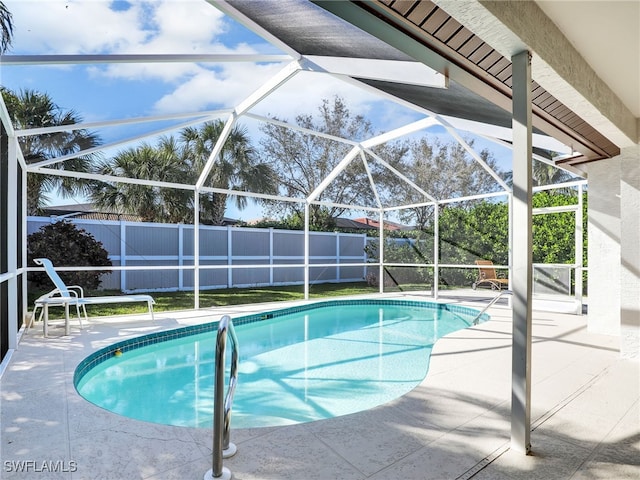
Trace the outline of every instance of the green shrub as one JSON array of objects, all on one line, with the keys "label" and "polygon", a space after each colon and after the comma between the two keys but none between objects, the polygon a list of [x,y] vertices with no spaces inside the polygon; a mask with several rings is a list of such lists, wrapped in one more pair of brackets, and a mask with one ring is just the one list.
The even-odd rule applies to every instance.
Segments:
[{"label": "green shrub", "polygon": [[[103,247],[102,243],[94,238],[91,234],[67,221],[61,221],[43,227],[27,237],[27,249],[28,265],[33,266],[35,258],[49,258],[55,266],[111,266],[112,264],[108,257],[108,253]],[[100,277],[110,271],[96,271],[59,272],[60,277],[68,285],[78,285],[89,290],[96,290],[101,282]],[[30,274],[29,279],[36,287],[53,288],[51,281],[45,272],[35,272]]]}]

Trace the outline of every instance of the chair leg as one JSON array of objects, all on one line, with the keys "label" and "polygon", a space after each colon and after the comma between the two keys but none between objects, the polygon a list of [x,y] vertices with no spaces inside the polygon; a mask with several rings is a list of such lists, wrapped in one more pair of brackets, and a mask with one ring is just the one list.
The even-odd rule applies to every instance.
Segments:
[{"label": "chair leg", "polygon": [[25,334],[33,325],[35,316],[38,309],[38,305],[37,304],[35,305],[28,323],[27,324],[25,330]]},{"label": "chair leg", "polygon": [[154,320],[153,304],[150,302],[148,302],[148,306],[149,310],[152,320],[153,322]]},{"label": "chair leg", "polygon": [[70,335],[70,325],[69,308],[69,304],[68,302],[64,304],[65,316],[65,335]]},{"label": "chair leg", "polygon": [[80,328],[83,329],[82,317],[80,313],[80,307],[78,303],[76,303],[76,311],[79,321],[80,324]]},{"label": "chair leg", "polygon": [[44,318],[43,321],[43,335],[45,338],[48,337],[48,305],[46,302],[43,307]]}]

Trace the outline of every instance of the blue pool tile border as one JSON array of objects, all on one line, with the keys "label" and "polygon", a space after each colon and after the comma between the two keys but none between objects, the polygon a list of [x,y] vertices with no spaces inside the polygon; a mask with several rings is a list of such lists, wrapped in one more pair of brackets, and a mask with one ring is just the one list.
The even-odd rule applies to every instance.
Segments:
[{"label": "blue pool tile border", "polygon": [[[403,306],[436,310],[442,310],[467,316],[476,316],[480,311],[469,307],[426,301],[387,299],[361,299],[341,300],[321,301],[265,312],[241,316],[233,318],[233,324],[236,326],[268,320],[286,315],[324,307],[362,305],[382,305]],[[123,353],[143,347],[188,336],[215,331],[219,321],[215,321],[202,324],[182,327],[174,329],[148,334],[115,343],[101,349],[90,355],[80,362],[74,373],[74,387],[77,387],[84,375],[96,366],[113,357],[117,350]],[[479,318],[480,322],[488,320],[490,316],[484,312]]]}]

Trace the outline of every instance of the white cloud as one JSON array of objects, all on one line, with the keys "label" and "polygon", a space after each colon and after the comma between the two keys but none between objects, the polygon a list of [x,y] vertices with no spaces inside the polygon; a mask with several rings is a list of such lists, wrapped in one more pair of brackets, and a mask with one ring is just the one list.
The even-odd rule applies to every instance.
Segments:
[{"label": "white cloud", "polygon": [[[203,0],[106,1],[102,0],[4,0],[14,17],[15,33],[13,53],[44,54],[81,54],[126,53],[130,54],[187,53],[256,53],[254,47],[242,42],[247,40],[234,34],[234,45],[224,36],[229,24],[222,13]],[[280,70],[285,64],[227,63],[212,65],[180,63],[155,63],[139,64],[90,65],[87,70],[94,80],[107,79],[111,82],[123,82],[121,101],[126,103],[127,82],[148,82],[149,91],[157,91],[157,101],[147,109],[156,113],[170,113],[236,106]],[[368,115],[374,103],[378,108],[382,104],[379,97],[328,75],[301,72],[252,110],[257,113],[276,116],[291,121],[299,114],[316,113],[322,99],[338,95],[346,99],[352,114]],[[389,119],[390,124],[396,123],[400,114],[396,109]]]},{"label": "white cloud", "polygon": [[13,16],[15,31],[12,53],[47,54],[155,53],[194,53],[211,52],[212,45],[216,45],[215,39],[225,31],[224,15],[206,2],[199,0],[166,0],[117,2],[129,8],[113,9],[114,2],[99,0],[5,0],[5,4]]},{"label": "white cloud", "polygon": [[366,116],[374,102],[382,102],[381,97],[370,92],[365,89],[344,81],[328,74],[309,72],[300,72],[277,91],[254,108],[253,111],[262,115],[275,115],[282,119],[293,121],[298,114],[316,114],[323,99],[331,99],[337,95],[346,100],[352,114],[361,114]]},{"label": "white cloud", "polygon": [[159,113],[167,113],[224,107],[229,108],[236,106],[284,66],[280,64],[265,64],[257,65],[249,63],[231,63],[222,65],[220,69],[215,71],[202,68],[197,73],[181,84],[171,92],[163,96],[155,105],[155,110]]},{"label": "white cloud", "polygon": [[133,7],[126,11],[112,11],[108,2],[86,1],[73,1],[65,2],[52,0],[46,1],[26,0],[28,1],[5,1],[5,4],[13,16],[15,32],[11,53],[30,54],[58,54],[101,53],[120,50],[127,45],[143,41],[146,35],[138,26],[139,8]]}]

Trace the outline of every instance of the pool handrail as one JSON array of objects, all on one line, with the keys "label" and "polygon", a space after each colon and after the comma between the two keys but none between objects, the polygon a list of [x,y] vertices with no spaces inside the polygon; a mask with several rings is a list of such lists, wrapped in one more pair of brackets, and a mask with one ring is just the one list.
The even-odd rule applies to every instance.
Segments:
[{"label": "pool handrail", "polygon": [[223,456],[226,458],[232,456],[236,453],[235,446],[230,443],[230,428],[231,414],[236,385],[237,385],[239,356],[238,347],[238,342],[233,323],[231,319],[227,315],[228,321],[228,328],[227,332],[231,339],[232,348],[229,383],[224,404],[224,418],[223,441]]},{"label": "pool handrail", "polygon": [[[209,480],[214,478],[228,480],[232,478],[231,472],[223,466],[223,459],[233,456],[237,450],[236,446],[230,442],[230,419],[234,393],[237,383],[238,361],[238,342],[231,318],[227,314],[219,320],[216,342],[215,363],[213,429],[212,469],[205,473],[204,480]],[[229,386],[225,398],[224,391],[225,356],[227,339],[231,335],[232,353]]]},{"label": "pool handrail", "polygon": [[472,325],[477,325],[482,315],[492,306],[504,295],[513,295],[513,290],[502,290],[482,309],[472,321]]}]

